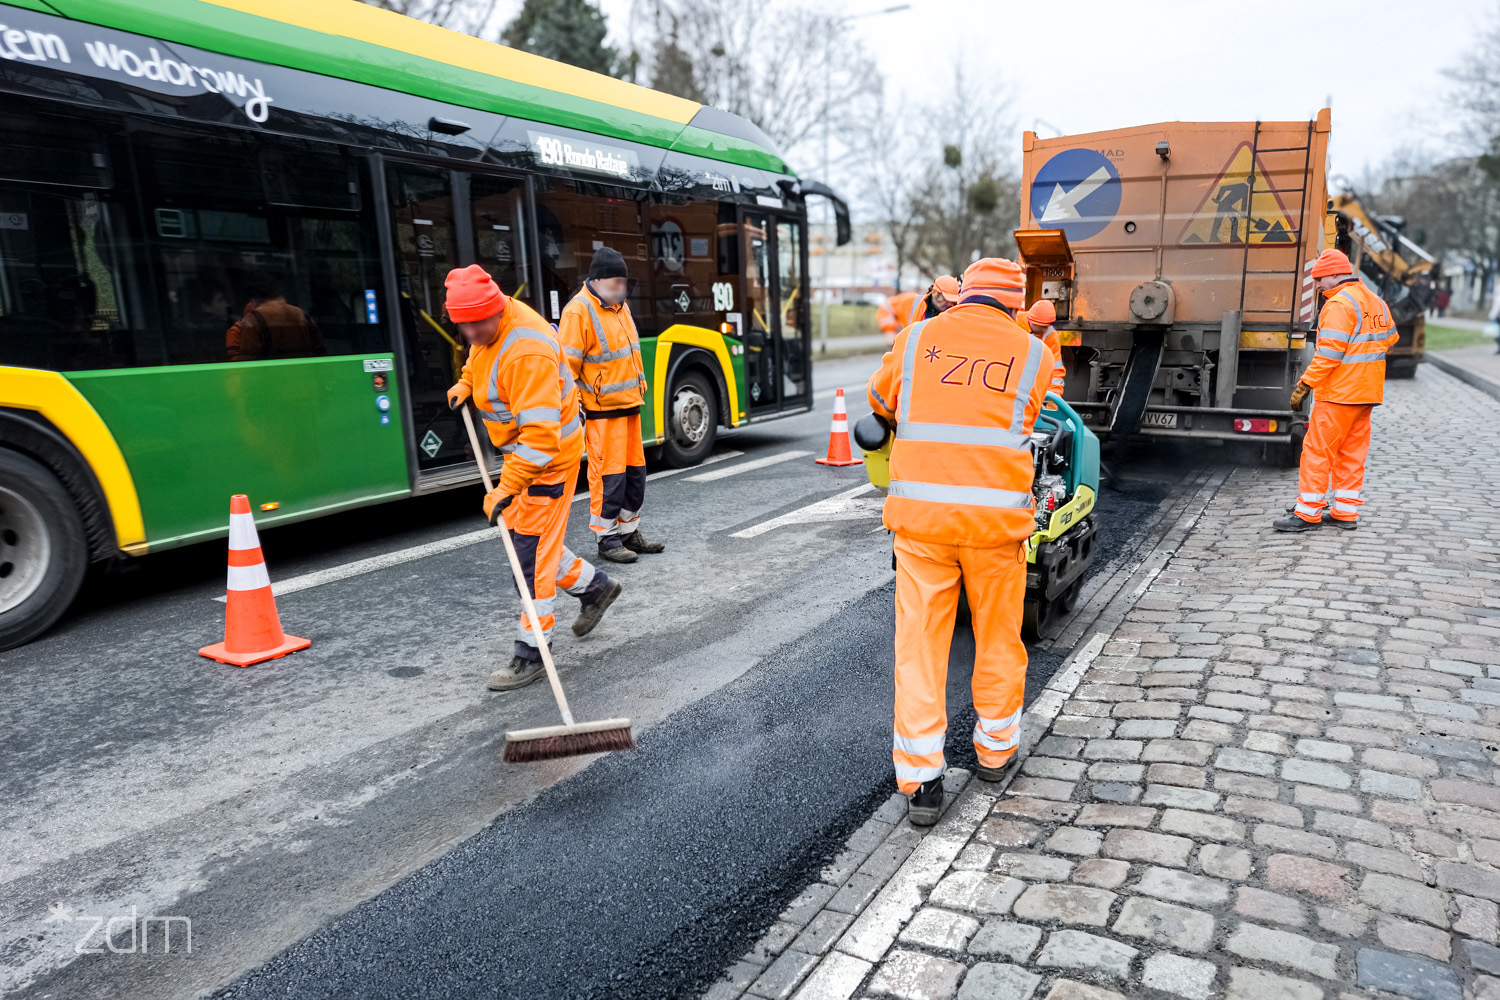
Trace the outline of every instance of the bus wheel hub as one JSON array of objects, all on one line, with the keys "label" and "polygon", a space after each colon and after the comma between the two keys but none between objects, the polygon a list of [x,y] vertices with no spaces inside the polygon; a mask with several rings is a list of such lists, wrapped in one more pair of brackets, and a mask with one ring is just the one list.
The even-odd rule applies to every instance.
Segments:
[{"label": "bus wheel hub", "polygon": [[688,385],[679,389],[673,399],[672,414],[673,432],[679,444],[689,447],[695,446],[703,440],[708,430],[708,400],[695,388]]},{"label": "bus wheel hub", "polygon": [[18,606],[28,598],[41,584],[50,558],[50,540],[40,513],[29,501],[17,493],[0,485],[0,614]]}]

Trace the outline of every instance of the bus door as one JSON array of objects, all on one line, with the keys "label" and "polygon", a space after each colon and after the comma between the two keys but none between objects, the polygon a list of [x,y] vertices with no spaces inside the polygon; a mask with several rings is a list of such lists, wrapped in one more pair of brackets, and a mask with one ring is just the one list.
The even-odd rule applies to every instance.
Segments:
[{"label": "bus door", "polygon": [[445,277],[451,269],[461,265],[460,238],[453,188],[454,174],[446,169],[388,161],[385,169],[391,215],[392,249],[405,343],[404,373],[418,470],[422,473],[473,462],[462,423],[446,406],[446,390],[456,381],[465,356],[461,336],[444,317]]},{"label": "bus door", "polygon": [[[479,262],[507,293],[535,305],[535,283],[528,280],[533,260],[527,219],[528,191],[523,177],[494,173],[469,173],[422,165],[388,162],[386,172],[391,207],[393,252],[406,339],[406,378],[410,397],[412,438],[422,485],[432,488],[470,477],[473,459],[462,420],[447,408],[446,391],[459,377],[468,350],[461,334],[443,313],[446,276],[451,269]],[[497,458],[485,443],[485,449],[493,467]]]},{"label": "bus door", "polygon": [[741,212],[744,287],[742,321],[751,414],[768,414],[810,403],[810,328],[805,276],[807,255],[804,222],[793,216],[755,209]]}]

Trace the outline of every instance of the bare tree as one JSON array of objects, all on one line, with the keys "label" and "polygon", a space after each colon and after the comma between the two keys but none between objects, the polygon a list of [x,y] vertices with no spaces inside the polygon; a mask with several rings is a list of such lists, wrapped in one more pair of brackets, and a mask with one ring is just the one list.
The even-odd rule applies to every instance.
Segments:
[{"label": "bare tree", "polygon": [[[1014,256],[1015,246],[1011,235],[1019,215],[1019,180],[1015,165],[1016,127],[1009,112],[1009,101],[1002,95],[975,102],[965,98],[971,91],[963,64],[954,68],[953,96],[936,104],[921,118],[925,171],[911,196],[910,212],[918,222],[911,259],[928,276],[946,273],[957,275],[973,260],[983,256]],[[992,94],[998,89],[990,82],[986,88]]]},{"label": "bare tree", "polygon": [[[875,101],[872,116],[862,131],[878,137],[851,166],[861,207],[880,219],[897,258],[899,291],[901,267],[911,262],[928,281],[943,273],[957,275],[977,256],[1015,255],[1011,232],[1019,215],[1019,182],[1014,149],[1018,135],[1004,94],[980,102],[966,99],[971,90],[962,64],[955,68],[951,95],[918,108]],[[996,92],[992,81],[986,89]]]},{"label": "bare tree", "polygon": [[882,76],[858,38],[843,30],[839,14],[791,0],[748,3],[743,0],[639,0],[633,22],[652,25],[651,37],[639,40],[645,77],[654,87],[698,100],[749,119],[780,147],[784,154],[805,164],[814,161],[825,121],[839,149],[847,149],[856,130],[869,119],[869,107],[880,95]]},{"label": "bare tree", "polygon": [[920,141],[907,124],[911,119],[904,104],[889,107],[883,97],[873,105],[871,132],[879,128],[880,141],[869,143],[852,173],[862,206],[880,220],[897,259],[894,283],[897,292],[901,291],[902,273],[910,259],[921,229],[921,224],[914,210],[913,197],[925,173],[919,153]]},{"label": "bare tree", "polygon": [[1445,74],[1457,85],[1452,104],[1461,114],[1463,122],[1458,140],[1472,152],[1487,151],[1495,137],[1500,135],[1500,5],[1492,4],[1488,21],[1475,35],[1470,46],[1456,65],[1445,70]]},{"label": "bare tree", "polygon": [[1483,295],[1500,266],[1500,4],[1492,5],[1488,20],[1473,36],[1470,47],[1445,74],[1456,84],[1450,103],[1459,114],[1460,131],[1451,138],[1463,155],[1434,164],[1408,151],[1399,151],[1384,167],[1385,178],[1374,201],[1379,212],[1406,217],[1406,234],[1431,252],[1459,254],[1476,264],[1480,278],[1479,291]]}]

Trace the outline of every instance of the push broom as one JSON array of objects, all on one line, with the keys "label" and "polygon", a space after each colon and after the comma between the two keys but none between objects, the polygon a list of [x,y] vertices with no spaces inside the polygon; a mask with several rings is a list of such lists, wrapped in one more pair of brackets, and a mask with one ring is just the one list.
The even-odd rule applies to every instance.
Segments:
[{"label": "push broom", "polygon": [[[521,597],[529,625],[535,638],[551,688],[563,720],[563,725],[511,731],[507,731],[503,759],[507,763],[530,762],[619,750],[629,750],[635,747],[629,718],[616,718],[582,723],[575,721],[564,692],[521,565],[508,531],[502,523],[499,532]],[[469,405],[462,406],[462,415],[476,460],[487,492],[494,490],[493,481],[484,460]]]}]

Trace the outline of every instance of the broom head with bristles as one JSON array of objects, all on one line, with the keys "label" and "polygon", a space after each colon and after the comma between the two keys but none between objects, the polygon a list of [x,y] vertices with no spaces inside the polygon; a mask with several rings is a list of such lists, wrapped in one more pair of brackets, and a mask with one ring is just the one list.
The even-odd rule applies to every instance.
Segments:
[{"label": "broom head with bristles", "polygon": [[503,760],[508,763],[530,762],[621,750],[635,749],[630,719],[618,718],[575,724],[571,726],[555,726],[507,732]]}]

